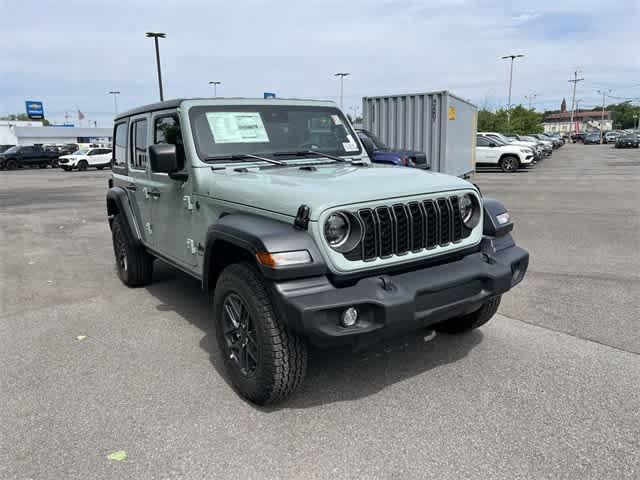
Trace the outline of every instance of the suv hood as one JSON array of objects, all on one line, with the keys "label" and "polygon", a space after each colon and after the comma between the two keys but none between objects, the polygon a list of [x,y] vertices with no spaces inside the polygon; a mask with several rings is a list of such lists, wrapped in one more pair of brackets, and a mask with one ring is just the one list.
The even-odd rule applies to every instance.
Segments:
[{"label": "suv hood", "polygon": [[329,208],[416,195],[475,188],[471,183],[456,177],[423,170],[396,166],[373,165],[369,167],[355,166],[348,164],[330,164],[326,165],[314,165],[315,170],[301,169],[301,165],[286,167],[249,168],[248,171],[237,171],[232,168],[212,172],[211,195],[231,202],[290,216],[295,216],[300,205],[305,204],[310,207],[310,219],[314,221],[318,219],[321,212]]}]

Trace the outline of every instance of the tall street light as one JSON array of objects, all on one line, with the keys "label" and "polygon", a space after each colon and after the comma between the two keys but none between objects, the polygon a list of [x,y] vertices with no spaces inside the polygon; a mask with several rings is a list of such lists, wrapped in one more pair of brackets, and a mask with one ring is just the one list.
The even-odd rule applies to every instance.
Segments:
[{"label": "tall street light", "polygon": [[604,137],[603,133],[604,125],[604,117],[606,96],[611,93],[612,89],[607,89],[605,90],[597,90],[597,93],[602,95],[602,102],[601,119],[600,130],[601,144],[605,143],[604,142]]},{"label": "tall street light", "polygon": [[159,45],[158,38],[166,38],[166,34],[158,32],[146,32],[146,38],[154,38],[156,55],[157,69],[159,88],[160,97],[160,101],[164,101],[163,90],[160,61],[159,50]]},{"label": "tall street light", "polygon": [[117,116],[118,112],[117,97],[120,93],[120,91],[110,91],[107,93],[113,96],[114,104],[114,116]]},{"label": "tall street light", "polygon": [[216,98],[217,96],[217,85],[219,85],[222,83],[219,81],[208,81],[209,85],[213,87],[213,97]]},{"label": "tall street light", "polygon": [[335,76],[339,76],[340,78],[340,105],[341,111],[343,108],[343,81],[344,77],[350,75],[350,73],[346,72],[339,72],[333,75]]},{"label": "tall street light", "polygon": [[532,108],[532,101],[539,95],[535,94],[531,94],[529,95],[525,95],[524,98],[528,100],[528,109],[531,110]]},{"label": "tall street light", "polygon": [[524,57],[523,53],[514,55],[512,54],[501,57],[503,59],[511,59],[510,70],[509,82],[508,97],[508,120],[510,121],[511,102],[512,86],[513,69],[514,59]]}]

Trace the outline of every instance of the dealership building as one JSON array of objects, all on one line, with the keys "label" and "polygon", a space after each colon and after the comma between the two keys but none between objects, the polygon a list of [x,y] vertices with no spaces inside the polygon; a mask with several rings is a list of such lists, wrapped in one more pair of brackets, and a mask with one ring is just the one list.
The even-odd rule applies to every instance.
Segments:
[{"label": "dealership building", "polygon": [[93,143],[103,145],[111,145],[112,128],[88,128],[69,126],[43,126],[42,122],[38,121],[0,121],[0,145],[41,145],[60,144],[83,143]]}]

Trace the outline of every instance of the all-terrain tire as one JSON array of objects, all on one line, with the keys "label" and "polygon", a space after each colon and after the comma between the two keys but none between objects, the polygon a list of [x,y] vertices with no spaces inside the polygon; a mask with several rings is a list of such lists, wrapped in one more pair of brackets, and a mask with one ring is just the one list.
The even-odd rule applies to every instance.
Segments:
[{"label": "all-terrain tire", "polygon": [[[213,308],[215,327],[218,344],[229,380],[239,394],[252,402],[261,405],[271,404],[282,400],[294,392],[302,383],[306,374],[308,353],[307,344],[303,339],[288,329],[272,302],[267,284],[255,267],[249,263],[239,263],[228,266],[221,274],[216,285],[213,298]],[[228,321],[225,311],[226,300],[232,297],[241,299],[253,325],[257,357],[253,372],[243,372],[230,347]]]},{"label": "all-terrain tire", "polygon": [[469,314],[459,317],[453,318],[436,325],[435,330],[445,333],[454,334],[466,332],[480,327],[488,322],[494,315],[497,311],[501,300],[501,296],[496,296],[485,303],[477,310]]},{"label": "all-terrain tire", "polygon": [[112,223],[112,236],[114,252],[116,263],[116,269],[119,277],[124,284],[131,287],[145,286],[151,283],[153,270],[153,257],[147,253],[142,245],[135,245],[130,237],[127,227],[122,218],[121,214],[116,214]]},{"label": "all-terrain tire", "polygon": [[519,159],[515,156],[511,155],[506,155],[501,158],[499,162],[499,166],[503,172],[510,173],[516,172],[520,165]]}]

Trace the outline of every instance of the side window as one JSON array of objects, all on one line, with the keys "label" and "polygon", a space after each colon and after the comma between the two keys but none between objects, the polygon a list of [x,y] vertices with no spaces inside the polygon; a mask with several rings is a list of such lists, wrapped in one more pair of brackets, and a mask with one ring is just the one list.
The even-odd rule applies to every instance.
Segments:
[{"label": "side window", "polygon": [[179,121],[176,115],[172,115],[170,116],[165,116],[156,118],[154,128],[154,143],[159,144],[163,143],[168,144],[173,144],[178,145],[182,143]]},{"label": "side window", "polygon": [[145,119],[133,122],[131,130],[132,140],[132,149],[131,168],[145,171],[147,163],[147,120]]},{"label": "side window", "polygon": [[489,145],[489,141],[484,137],[478,136],[476,145],[479,146],[487,146]]},{"label": "side window", "polygon": [[115,167],[126,167],[127,136],[127,123],[121,123],[116,126],[115,130],[114,147],[114,152],[113,161]]}]

